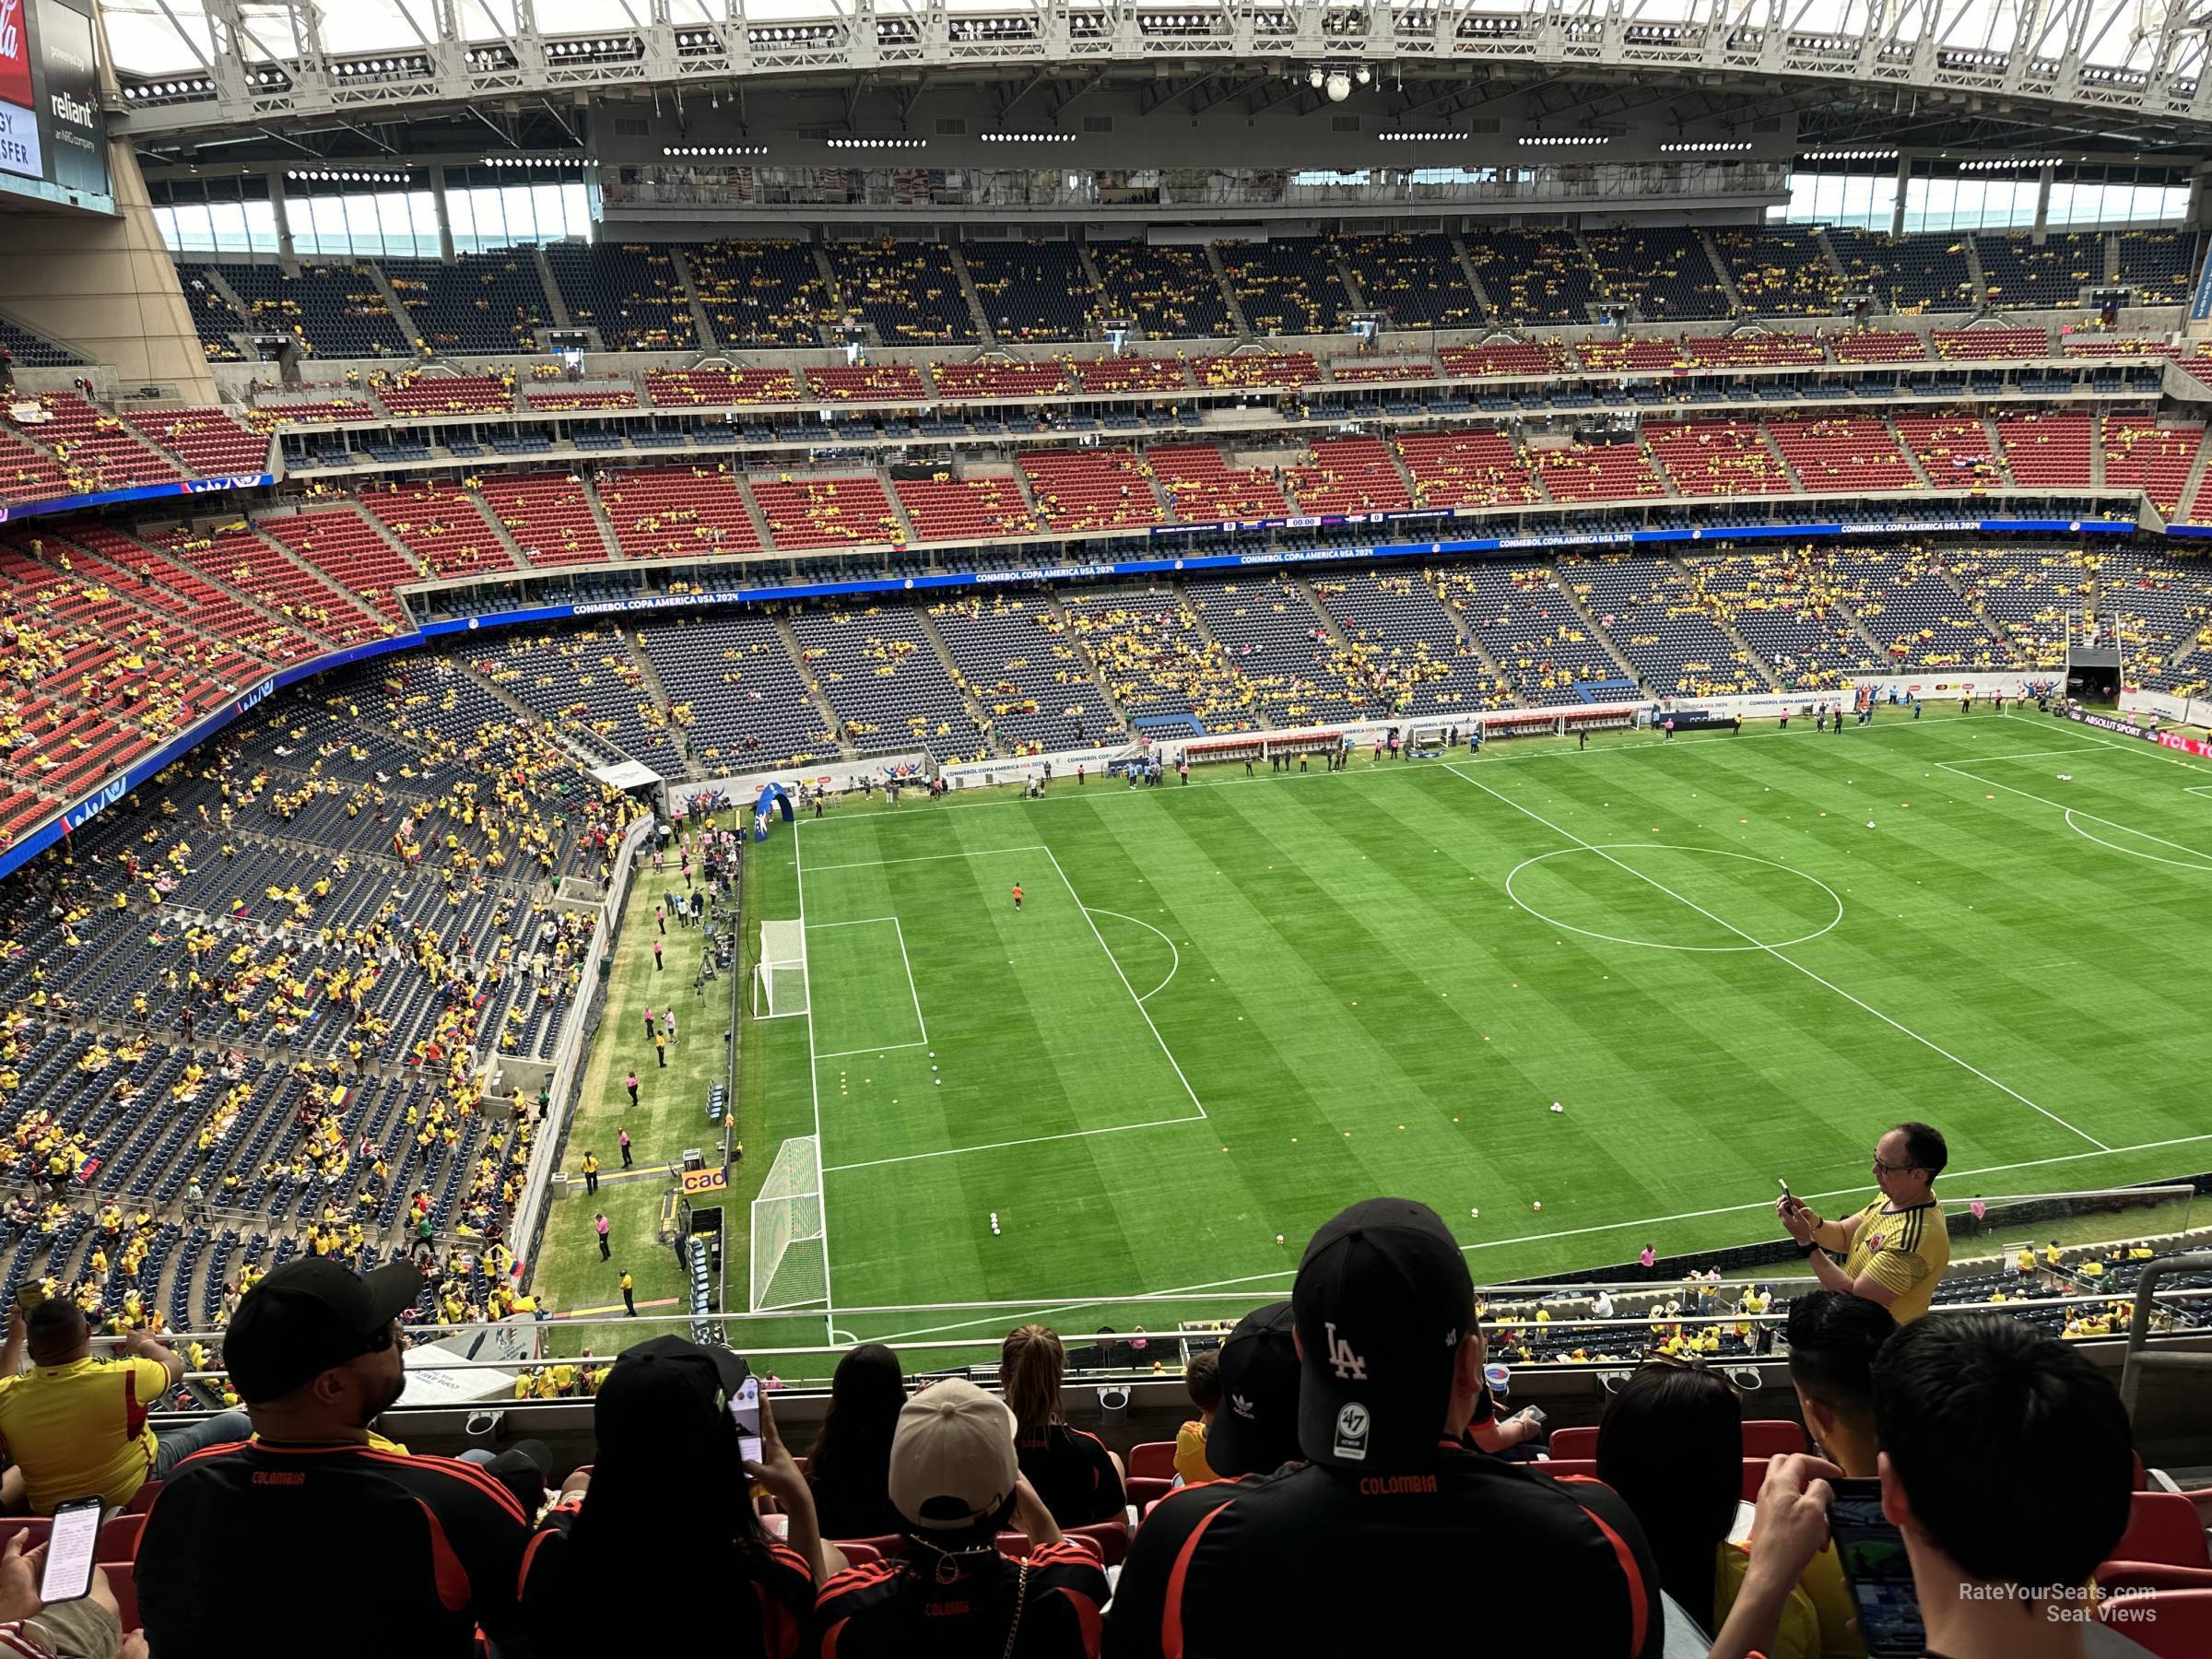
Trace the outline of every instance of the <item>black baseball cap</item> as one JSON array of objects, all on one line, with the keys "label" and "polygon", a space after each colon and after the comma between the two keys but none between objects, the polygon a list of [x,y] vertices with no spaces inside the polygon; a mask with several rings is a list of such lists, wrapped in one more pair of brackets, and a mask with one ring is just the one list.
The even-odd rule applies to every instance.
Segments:
[{"label": "black baseball cap", "polygon": [[1299,1434],[1300,1365],[1293,1331],[1293,1303],[1283,1300],[1248,1312],[1225,1338],[1218,1355],[1222,1400],[1207,1430],[1205,1452],[1206,1465],[1223,1477],[1268,1473],[1300,1456]]},{"label": "black baseball cap", "polygon": [[1392,1470],[1430,1465],[1437,1456],[1456,1351],[1477,1322],[1471,1274],[1453,1235],[1432,1209],[1410,1199],[1377,1198],[1349,1206],[1317,1231],[1304,1253],[1293,1288],[1294,1324],[1302,1352],[1298,1424],[1300,1443],[1308,1460],[1343,1469]]},{"label": "black baseball cap", "polygon": [[600,1458],[616,1462],[627,1455],[664,1456],[687,1436],[715,1433],[714,1419],[726,1412],[731,1398],[752,1373],[745,1359],[727,1347],[701,1345],[671,1334],[637,1344],[619,1354],[594,1396],[594,1431]]},{"label": "black baseball cap", "polygon": [[425,1279],[409,1263],[395,1262],[359,1276],[334,1259],[317,1256],[290,1262],[273,1270],[241,1299],[222,1341],[223,1356],[239,1395],[250,1405],[277,1400],[326,1371],[389,1345],[392,1323],[418,1300]]}]

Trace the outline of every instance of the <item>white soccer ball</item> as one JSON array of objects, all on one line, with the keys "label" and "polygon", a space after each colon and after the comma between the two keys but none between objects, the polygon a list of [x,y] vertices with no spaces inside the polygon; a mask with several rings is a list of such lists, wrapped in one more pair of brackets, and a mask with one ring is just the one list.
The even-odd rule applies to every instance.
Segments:
[{"label": "white soccer ball", "polygon": [[1471,1207],[1469,1212],[1471,1218],[1479,1218],[1480,1212],[1478,1207]]},{"label": "white soccer ball", "polygon": [[941,1077],[933,1077],[933,1086],[941,1087],[942,1083]]},{"label": "white soccer ball", "polygon": [[1562,1104],[1558,1101],[1554,1101],[1550,1106],[1549,1111],[1554,1113],[1563,1113],[1564,1109]]},{"label": "white soccer ball", "polygon": [[1877,826],[1875,820],[1868,820],[1865,827],[1870,830],[1874,830]]},{"label": "white soccer ball", "polygon": [[1539,1199],[1532,1202],[1532,1208],[1535,1211],[1541,1212],[1543,1206]]},{"label": "white soccer ball", "polygon": [[1284,1245],[1286,1241],[1284,1234],[1278,1233],[1276,1237],[1275,1241],[1278,1247]]}]

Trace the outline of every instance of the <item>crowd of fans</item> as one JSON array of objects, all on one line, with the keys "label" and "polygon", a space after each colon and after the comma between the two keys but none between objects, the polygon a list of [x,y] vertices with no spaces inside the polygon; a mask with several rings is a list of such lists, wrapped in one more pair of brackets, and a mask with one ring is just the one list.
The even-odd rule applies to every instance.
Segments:
[{"label": "crowd of fans", "polygon": [[[1743,1504],[1747,1440],[1742,1394],[1720,1370],[1654,1348],[1609,1394],[1590,1465],[1547,1465],[1541,1414],[1506,1411],[1465,1257],[1438,1216],[1409,1199],[1355,1203],[1314,1233],[1287,1300],[1253,1310],[1187,1366],[1195,1412],[1173,1442],[1174,1480],[1131,1481],[1117,1455],[1063,1415],[1065,1353],[1056,1333],[1030,1324],[1007,1334],[992,1394],[959,1377],[910,1388],[895,1352],[866,1344],[845,1354],[810,1456],[786,1449],[764,1379],[734,1351],[665,1335],[571,1369],[592,1405],[591,1459],[557,1480],[550,1450],[533,1441],[456,1459],[414,1453],[377,1430],[405,1384],[403,1328],[425,1281],[404,1261],[360,1273],[324,1257],[286,1263],[248,1289],[230,1322],[225,1358],[243,1407],[171,1434],[153,1431],[139,1403],[172,1382],[183,1361],[143,1334],[97,1359],[75,1304],[52,1298],[15,1315],[0,1361],[0,1505],[42,1513],[88,1492],[145,1514],[126,1586],[101,1572],[88,1599],[42,1607],[19,1542],[0,1563],[0,1651],[69,1659],[270,1652],[269,1633],[311,1631],[314,1652],[560,1659],[695,1643],[706,1617],[720,1648],[743,1654],[1147,1659],[1173,1654],[1526,1652],[1835,1659],[1882,1650],[1861,1621],[1909,1605],[1903,1568],[1877,1587],[1830,1542],[1830,1510],[1893,1526],[1932,1655],[2125,1653],[2128,1645],[2091,1645],[2090,1578],[2128,1528],[2135,1463],[2127,1418],[2112,1382],[2077,1350],[2018,1321],[1973,1312],[1920,1318],[1933,1253],[1891,1226],[1875,1241],[1846,1222],[1830,1243],[1858,1277],[1791,1301],[1786,1324],[1789,1372],[1815,1452],[1765,1457],[1756,1506]],[[1915,1216],[1915,1166],[1888,1171],[1863,1216]],[[1882,1142],[1890,1162],[1942,1153],[1906,1124]],[[1835,1227],[1786,1200],[1780,1218],[1793,1234]],[[124,1635],[126,1592],[145,1630]],[[1505,1593],[1469,1598],[1475,1573]]]}]

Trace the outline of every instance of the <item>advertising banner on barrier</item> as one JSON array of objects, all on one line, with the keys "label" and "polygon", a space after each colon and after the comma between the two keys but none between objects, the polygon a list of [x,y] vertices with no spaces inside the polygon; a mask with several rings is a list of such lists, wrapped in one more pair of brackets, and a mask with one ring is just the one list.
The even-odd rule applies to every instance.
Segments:
[{"label": "advertising banner on barrier", "polygon": [[2103,731],[2156,743],[2164,747],[2198,758],[2212,759],[2212,744],[2174,732],[2147,728],[2131,720],[2113,717],[2077,708],[2056,711],[2071,721]]}]

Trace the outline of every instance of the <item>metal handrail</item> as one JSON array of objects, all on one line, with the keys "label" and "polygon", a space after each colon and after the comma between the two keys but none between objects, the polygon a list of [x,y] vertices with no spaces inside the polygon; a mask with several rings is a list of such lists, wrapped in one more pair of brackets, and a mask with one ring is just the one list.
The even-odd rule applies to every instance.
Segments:
[{"label": "metal handrail", "polygon": [[[2144,1370],[2212,1370],[2212,1352],[2147,1350],[2152,1305],[2158,1282],[2171,1273],[2212,1273],[2212,1252],[2198,1252],[2152,1260],[2144,1266],[2136,1286],[2120,1383],[2122,1405],[2133,1420]],[[2185,1298],[2196,1292],[2169,1292],[2170,1299]]]}]

